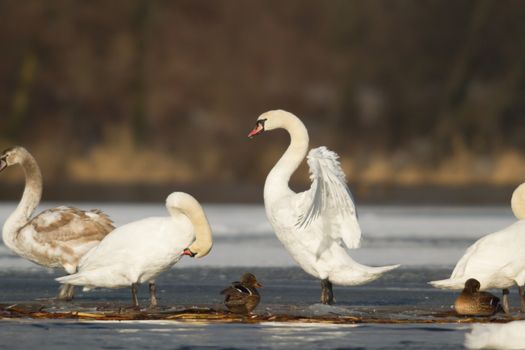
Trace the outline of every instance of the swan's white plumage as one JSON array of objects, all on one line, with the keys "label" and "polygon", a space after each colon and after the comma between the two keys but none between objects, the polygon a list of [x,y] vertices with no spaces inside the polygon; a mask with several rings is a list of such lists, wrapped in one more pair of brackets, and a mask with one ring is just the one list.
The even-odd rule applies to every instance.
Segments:
[{"label": "swan's white plumage", "polygon": [[326,147],[322,146],[311,150],[308,154],[307,160],[310,170],[311,177],[312,182],[311,189],[305,192],[301,199],[299,206],[304,213],[299,214],[297,225],[300,228],[306,228],[314,222],[317,218],[322,217],[323,220],[331,222],[329,226],[324,225],[325,232],[335,241],[345,244],[347,248],[355,248],[359,247],[361,235],[361,231],[357,221],[355,206],[349,189],[346,183],[346,178],[342,170],[336,153],[327,149]]},{"label": "swan's white plumage", "polygon": [[192,225],[188,218],[182,214],[177,217],[153,217],[140,220],[121,226],[110,233],[103,241],[84,256],[81,260],[78,268],[79,272],[75,274],[56,279],[60,282],[85,286],[88,290],[96,287],[111,288],[120,288],[129,286],[133,283],[142,283],[151,280],[177,262],[182,256],[183,250],[191,244],[195,237]]},{"label": "swan's white plumage", "polygon": [[[469,247],[456,265],[449,279],[429,282],[435,287],[447,289],[462,289],[466,280],[470,278],[475,278],[480,282],[482,290],[494,288],[506,289],[516,285],[523,286],[525,282],[525,220],[520,220],[501,230],[482,237]],[[524,199],[525,186],[521,185],[513,193],[512,207],[514,214],[518,217],[525,217],[519,208],[525,208],[517,199]]]},{"label": "swan's white plumage", "polygon": [[429,282],[435,287],[449,289],[462,289],[466,280],[470,278],[475,278],[480,282],[482,290],[494,288],[509,288],[516,284],[522,285],[525,284],[525,255],[524,251],[525,243],[525,220],[521,220],[502,230],[485,236],[480,239],[468,248],[466,252],[458,262],[449,279]]},{"label": "swan's white plumage", "polygon": [[470,349],[525,349],[525,321],[514,321],[504,324],[474,324],[470,333],[466,334],[465,339],[465,346]]},{"label": "swan's white plumage", "polygon": [[303,160],[308,150],[308,134],[302,122],[293,114],[280,110],[263,113],[258,119],[258,124],[250,136],[257,134],[263,129],[260,125],[264,125],[264,130],[283,128],[289,132],[291,140],[289,147],[267,176],[264,189],[264,199],[267,216],[278,238],[296,261],[306,272],[319,279],[327,279],[333,283],[343,285],[359,285],[376,279],[386,272],[399,266],[370,267],[358,263],[349,256],[346,247],[358,247],[361,234],[353,201],[346,185],[345,177],[337,160],[339,156],[323,147],[313,149],[308,155],[312,184],[309,190],[299,193],[293,192],[288,185],[289,179]]},{"label": "swan's white plumage", "polygon": [[187,194],[180,192],[176,192],[167,197],[166,206],[171,215],[167,217],[151,217],[126,224],[114,230],[109,234],[94,248],[81,259],[77,273],[69,276],[59,277],[57,281],[74,285],[82,285],[88,290],[96,287],[113,288],[121,288],[136,283],[142,283],[153,280],[158,275],[172,266],[183,256],[183,252],[187,248],[198,257],[206,256],[211,248],[212,244],[211,231],[207,220],[202,208],[194,198]]}]

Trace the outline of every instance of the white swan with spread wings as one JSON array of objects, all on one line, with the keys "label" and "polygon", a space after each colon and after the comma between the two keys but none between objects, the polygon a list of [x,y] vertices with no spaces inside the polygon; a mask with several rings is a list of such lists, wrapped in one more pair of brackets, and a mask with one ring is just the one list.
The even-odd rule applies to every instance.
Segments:
[{"label": "white swan with spread wings", "polygon": [[322,289],[321,302],[327,304],[333,303],[332,283],[349,286],[363,284],[379,278],[382,274],[399,266],[370,267],[358,263],[349,256],[346,249],[359,247],[361,235],[354,203],[336,154],[325,147],[313,148],[308,154],[307,161],[310,168],[312,183],[311,189],[297,194],[288,187],[289,179],[304,159],[309,146],[308,132],[300,119],[288,112],[281,110],[274,110],[262,114],[257,120],[255,128],[247,136],[252,137],[266,131],[282,128],[289,132],[291,140],[289,147],[267,176],[264,189],[264,199],[267,216],[277,236],[298,264],[309,274],[321,280]]}]

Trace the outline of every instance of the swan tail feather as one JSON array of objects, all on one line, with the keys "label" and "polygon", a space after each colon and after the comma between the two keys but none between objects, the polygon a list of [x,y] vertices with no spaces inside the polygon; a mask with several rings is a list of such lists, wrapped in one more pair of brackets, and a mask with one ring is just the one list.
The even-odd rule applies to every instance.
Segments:
[{"label": "swan tail feather", "polygon": [[371,274],[376,275],[379,277],[383,274],[385,273],[393,270],[396,269],[401,266],[400,264],[396,264],[394,265],[390,265],[378,267],[369,267],[370,270],[369,270]]},{"label": "swan tail feather", "polygon": [[430,284],[434,287],[442,289],[449,289],[454,290],[459,289],[463,289],[464,285],[464,279],[446,279],[442,280],[430,281],[429,284]]},{"label": "swan tail feather", "polygon": [[77,273],[75,274],[69,275],[57,278],[55,280],[63,284],[79,285],[81,286],[86,285],[88,281],[85,275],[85,273]]},{"label": "swan tail feather", "polygon": [[120,276],[113,271],[106,269],[94,269],[96,270],[84,271],[73,274],[61,277],[54,279],[57,281],[64,284],[69,284],[79,286],[84,286],[84,290],[92,289],[98,287],[114,288],[116,286],[132,284],[125,279],[124,282]]},{"label": "swan tail feather", "polygon": [[355,266],[344,270],[340,270],[335,273],[330,274],[329,279],[331,282],[340,285],[352,286],[353,285],[360,285],[371,282],[381,277],[385,273],[393,270],[399,267],[401,265],[397,264],[396,265],[392,265],[377,267],[373,267],[361,265],[357,269]]}]

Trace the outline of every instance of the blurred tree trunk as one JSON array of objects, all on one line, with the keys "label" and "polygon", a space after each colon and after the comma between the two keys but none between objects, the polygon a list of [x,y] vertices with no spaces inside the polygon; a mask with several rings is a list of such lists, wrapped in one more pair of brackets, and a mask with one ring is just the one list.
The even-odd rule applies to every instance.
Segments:
[{"label": "blurred tree trunk", "polygon": [[493,2],[492,0],[482,0],[475,3],[476,4],[469,21],[463,48],[458,54],[455,62],[449,73],[448,85],[445,90],[445,98],[442,109],[439,115],[437,122],[436,140],[438,145],[437,152],[449,152],[452,141],[464,140],[460,134],[460,126],[461,120],[456,113],[461,107],[467,94],[468,86],[474,74],[475,68],[475,50],[481,39],[480,32],[487,22],[491,13]]},{"label": "blurred tree trunk", "polygon": [[149,22],[152,2],[145,0],[137,0],[136,6],[133,15],[132,26],[135,32],[136,57],[134,71],[134,79],[132,85],[133,102],[132,117],[132,128],[135,141],[139,144],[144,143],[148,130],[148,124],[146,112],[146,95],[147,95],[145,78],[146,76],[146,60]]},{"label": "blurred tree trunk", "polygon": [[11,103],[11,110],[6,124],[7,126],[5,130],[7,138],[14,140],[19,138],[20,135],[26,121],[32,84],[33,84],[38,66],[38,61],[36,55],[31,51],[27,52],[22,59],[17,85]]}]

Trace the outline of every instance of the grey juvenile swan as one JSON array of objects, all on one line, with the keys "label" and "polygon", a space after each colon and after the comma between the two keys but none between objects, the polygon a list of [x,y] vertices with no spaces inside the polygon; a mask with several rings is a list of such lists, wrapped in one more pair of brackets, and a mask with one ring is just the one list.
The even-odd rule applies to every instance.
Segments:
[{"label": "grey juvenile swan", "polygon": [[[17,146],[6,150],[0,155],[0,172],[13,165],[18,164],[22,166],[25,174],[25,187],[22,198],[16,209],[8,218],[4,224],[2,235],[3,241],[6,246],[18,255],[35,263],[47,267],[62,267],[70,274],[75,273],[81,257],[100,242],[106,235],[114,229],[113,223],[106,214],[97,209],[86,211],[71,207],[62,206],[44,211],[37,216],[32,217],[34,211],[40,202],[42,191],[42,177],[41,172],[34,158],[25,148]],[[74,292],[74,285],[65,285],[60,288],[58,299],[69,300],[73,298]]]}]

